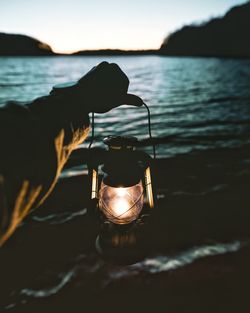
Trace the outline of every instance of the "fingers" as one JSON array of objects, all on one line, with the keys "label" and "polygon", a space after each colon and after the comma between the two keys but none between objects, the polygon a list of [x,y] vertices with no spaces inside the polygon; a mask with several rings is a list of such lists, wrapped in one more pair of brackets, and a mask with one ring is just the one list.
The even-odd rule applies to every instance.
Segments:
[{"label": "fingers", "polygon": [[78,81],[81,85],[81,83],[85,83],[93,77],[95,78],[96,76],[100,75],[100,73],[106,72],[106,69],[109,68],[109,63],[105,61],[102,62],[95,66],[89,71],[80,79]]},{"label": "fingers", "polygon": [[128,94],[129,80],[125,73],[122,70],[116,63],[101,62],[78,81],[81,88],[81,82],[83,87],[82,89],[86,98],[88,98],[88,102],[92,103],[90,109],[92,112],[101,113],[107,112],[112,109],[121,105],[126,104],[134,106],[141,106],[144,102],[137,96],[132,94]]},{"label": "fingers", "polygon": [[110,74],[113,80],[113,84],[114,88],[116,88],[119,93],[127,93],[128,88],[129,84],[129,80],[127,76],[122,70],[116,63],[111,63],[110,62],[109,67]]},{"label": "fingers", "polygon": [[143,100],[139,97],[135,95],[131,94],[128,93],[123,100],[124,104],[130,105],[137,106],[139,107],[143,105]]}]

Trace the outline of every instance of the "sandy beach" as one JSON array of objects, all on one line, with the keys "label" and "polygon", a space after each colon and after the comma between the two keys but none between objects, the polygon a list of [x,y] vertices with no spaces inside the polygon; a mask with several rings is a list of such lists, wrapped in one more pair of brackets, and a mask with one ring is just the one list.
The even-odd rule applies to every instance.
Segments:
[{"label": "sandy beach", "polygon": [[[29,216],[20,227],[7,245],[1,251],[1,302],[12,312],[43,312],[49,308],[55,311],[67,312],[67,305],[74,303],[77,308],[108,308],[112,312],[122,305],[123,309],[133,307],[147,312],[157,303],[158,312],[235,312],[247,307],[247,301],[250,252],[248,239],[250,235],[249,224],[249,188],[250,178],[249,147],[230,150],[230,158],[227,157],[228,149],[220,149],[204,153],[196,153],[169,159],[160,159],[155,162],[154,175],[158,198],[157,208],[151,218],[149,229],[144,234],[142,257],[135,265],[121,265],[105,260],[96,252],[94,242],[99,230],[98,223],[87,213],[89,184],[87,175],[81,175],[60,179],[53,193],[43,206]],[[73,154],[70,165],[78,165],[81,161],[85,151],[78,150]],[[239,163],[239,153],[245,161]],[[125,293],[127,301],[123,302]]]}]

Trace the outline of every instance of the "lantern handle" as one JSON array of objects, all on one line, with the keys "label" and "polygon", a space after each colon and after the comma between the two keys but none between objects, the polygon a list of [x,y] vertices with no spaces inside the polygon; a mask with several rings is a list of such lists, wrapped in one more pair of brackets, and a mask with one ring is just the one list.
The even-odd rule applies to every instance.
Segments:
[{"label": "lantern handle", "polygon": [[94,112],[92,112],[91,119],[92,120],[91,123],[91,128],[92,130],[91,135],[91,139],[89,144],[88,149],[90,149],[94,141],[94,135],[95,137],[94,128]]},{"label": "lantern handle", "polygon": [[151,117],[150,110],[148,106],[144,101],[143,104],[147,110],[148,116],[148,130],[150,141],[152,142],[153,152],[153,157],[155,160],[156,156],[156,152],[155,145],[154,146],[151,130]]},{"label": "lantern handle", "polygon": [[[143,104],[145,107],[147,111],[148,119],[148,131],[149,137],[152,143],[153,151],[153,157],[155,160],[156,156],[156,151],[155,146],[153,142],[153,139],[151,129],[151,117],[150,110],[148,106],[144,101]],[[88,149],[90,149],[94,141],[95,132],[94,125],[95,127],[94,123],[95,119],[94,112],[92,112],[91,119],[92,130],[90,143],[89,144]]]}]

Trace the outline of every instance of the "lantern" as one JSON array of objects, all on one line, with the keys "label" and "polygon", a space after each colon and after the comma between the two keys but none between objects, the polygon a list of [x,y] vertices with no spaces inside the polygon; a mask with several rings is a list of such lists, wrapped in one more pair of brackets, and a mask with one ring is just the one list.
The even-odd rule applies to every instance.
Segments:
[{"label": "lantern", "polygon": [[[108,136],[103,141],[107,148],[98,158],[95,149],[90,149],[94,138],[94,113],[92,116],[92,140],[89,147],[90,155],[88,166],[91,179],[91,201],[99,219],[100,231],[96,241],[96,247],[99,253],[106,254],[108,253],[113,259],[123,255],[123,260],[129,256],[133,256],[133,260],[137,259],[138,253],[138,241],[144,241],[137,239],[143,237],[141,229],[149,223],[145,223],[153,210],[155,201],[151,177],[151,172],[152,158],[147,153],[135,149],[140,144],[136,137],[126,136]],[[150,120],[150,113],[148,107],[144,104],[148,111],[149,131],[150,140],[151,139]]]},{"label": "lantern", "polygon": [[[125,225],[133,223],[140,217],[142,210],[154,209],[154,199],[151,178],[150,163],[151,157],[144,152],[136,151],[135,148],[138,143],[137,137],[110,136],[104,139],[104,143],[108,146],[108,150],[104,158],[104,162],[100,173],[98,166],[92,169],[92,186],[91,197],[96,203],[101,218],[103,222],[108,222],[117,225]],[[103,176],[102,177],[99,185],[98,182],[99,175]]]}]

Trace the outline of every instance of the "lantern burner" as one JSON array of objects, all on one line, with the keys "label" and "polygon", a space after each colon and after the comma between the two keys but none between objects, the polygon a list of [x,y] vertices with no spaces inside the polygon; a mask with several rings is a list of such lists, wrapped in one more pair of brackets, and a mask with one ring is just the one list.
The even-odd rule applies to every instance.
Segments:
[{"label": "lantern burner", "polygon": [[130,136],[109,136],[105,138],[104,137],[103,143],[109,147],[109,150],[117,150],[124,149],[133,150],[138,143],[138,139],[136,137]]}]

